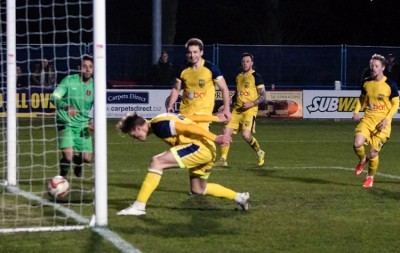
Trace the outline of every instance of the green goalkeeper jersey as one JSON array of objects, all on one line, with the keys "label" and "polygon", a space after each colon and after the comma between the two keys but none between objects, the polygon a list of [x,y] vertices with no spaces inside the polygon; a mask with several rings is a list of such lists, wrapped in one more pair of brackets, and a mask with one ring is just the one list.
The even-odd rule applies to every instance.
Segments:
[{"label": "green goalkeeper jersey", "polygon": [[[89,114],[94,102],[94,83],[92,77],[87,84],[81,81],[81,77],[80,74],[68,75],[70,76],[65,77],[54,91],[51,96],[51,100],[55,105],[57,109],[57,123],[62,123],[74,127],[83,127],[88,126],[90,117]],[[77,110],[77,114],[75,116],[71,117],[66,109],[67,106],[73,106]]]}]

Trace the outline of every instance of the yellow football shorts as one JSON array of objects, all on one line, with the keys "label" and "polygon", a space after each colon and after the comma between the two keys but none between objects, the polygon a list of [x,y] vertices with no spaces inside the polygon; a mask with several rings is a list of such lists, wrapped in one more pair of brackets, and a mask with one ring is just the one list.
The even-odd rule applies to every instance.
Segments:
[{"label": "yellow football shorts", "polygon": [[207,145],[200,143],[192,143],[190,144],[180,145],[173,147],[170,149],[176,160],[181,168],[185,168],[189,170],[189,175],[192,176],[199,177],[203,179],[208,179],[213,167],[216,156],[216,149],[214,143],[207,143]]},{"label": "yellow football shorts", "polygon": [[256,133],[255,132],[256,121],[255,120],[257,115],[257,111],[251,109],[241,112],[235,108],[232,112],[230,122],[225,126],[232,129],[234,129],[234,133],[236,133],[239,131],[244,130],[248,130],[252,132],[252,133]]},{"label": "yellow football shorts", "polygon": [[389,121],[387,127],[383,131],[379,131],[377,128],[378,123],[383,119],[366,118],[362,118],[360,122],[357,126],[355,130],[355,134],[364,136],[366,139],[366,145],[371,145],[375,150],[379,152],[380,151],[382,147],[390,136],[391,130],[391,121]]}]

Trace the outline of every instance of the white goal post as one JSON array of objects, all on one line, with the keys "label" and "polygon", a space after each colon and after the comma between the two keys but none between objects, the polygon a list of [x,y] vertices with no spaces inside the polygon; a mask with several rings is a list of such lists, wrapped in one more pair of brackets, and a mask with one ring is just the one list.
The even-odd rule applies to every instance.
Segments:
[{"label": "white goal post", "polygon": [[107,136],[106,95],[106,86],[107,82],[106,75],[106,23],[105,19],[106,15],[105,8],[105,0],[99,1],[95,0],[94,3],[94,50],[95,72],[94,76],[95,82],[95,140],[97,140],[95,143],[95,198],[96,196],[95,208],[96,212],[95,221],[96,226],[106,226],[107,224],[107,172],[107,138],[103,138]]},{"label": "white goal post", "polygon": [[[0,40],[2,62],[6,59],[6,67],[1,65],[2,75],[1,80],[5,81],[5,69],[6,71],[7,87],[0,87],[0,137],[0,233],[47,231],[61,231],[83,229],[91,226],[103,227],[108,225],[107,198],[107,137],[106,100],[106,77],[105,0],[80,0],[64,1],[54,0],[45,2],[8,0],[0,4],[1,35]],[[64,200],[53,200],[47,194],[47,183],[50,178],[58,174],[59,168],[60,152],[57,147],[56,124],[54,113],[55,108],[49,102],[49,95],[58,83],[65,76],[79,71],[78,65],[82,55],[88,53],[93,54],[95,87],[94,94],[95,140],[93,165],[84,165],[84,172],[81,178],[72,176],[68,177],[72,187],[71,192]],[[35,74],[33,67],[49,56],[55,81],[52,87],[35,87],[32,78]],[[25,77],[23,84],[19,83],[18,75]],[[18,73],[17,66],[23,68],[22,76]],[[7,46],[4,51],[5,41]]]}]

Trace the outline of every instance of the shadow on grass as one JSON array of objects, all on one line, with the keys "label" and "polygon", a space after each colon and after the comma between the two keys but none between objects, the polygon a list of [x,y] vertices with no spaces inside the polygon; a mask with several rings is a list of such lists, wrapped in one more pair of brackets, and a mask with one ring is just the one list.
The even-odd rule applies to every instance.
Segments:
[{"label": "shadow on grass", "polygon": [[[130,191],[128,196],[126,198],[125,194],[122,196],[109,198],[108,203],[109,208],[114,209],[116,213],[132,204],[135,200],[141,186],[141,183],[135,183],[131,184],[126,184],[126,188],[128,188],[132,190],[133,191]],[[183,190],[174,190],[166,188],[165,188],[161,186],[154,191],[152,195],[157,194],[157,195],[161,192],[167,192],[181,194],[185,194],[186,192]],[[152,208],[154,208],[150,205],[147,205]],[[119,183],[118,185],[114,185],[116,186],[120,186]],[[188,189],[187,193],[188,195],[189,190]],[[157,207],[161,207],[158,204]]]},{"label": "shadow on grass", "polygon": [[[237,226],[236,222],[240,222],[240,218],[248,212],[239,211],[235,211],[235,203],[231,201],[231,208],[227,208],[229,200],[217,199],[208,196],[188,195],[187,198],[180,202],[178,201],[169,205],[162,204],[148,205],[148,211],[146,216],[132,217],[124,217],[127,219],[139,219],[139,225],[131,226],[128,225],[121,229],[123,233],[144,235],[149,234],[153,236],[165,238],[197,238],[202,237],[207,238],[213,235],[240,235],[241,230],[232,229],[230,225],[227,225],[227,220],[231,220]],[[171,214],[175,217],[168,218]],[[178,219],[176,216],[182,216]]]},{"label": "shadow on grass", "polygon": [[352,185],[347,182],[343,182],[330,180],[324,179],[315,178],[307,177],[293,177],[279,176],[271,174],[270,177],[274,179],[279,179],[284,181],[288,181],[297,182],[308,184],[330,185],[340,185],[347,186]]},{"label": "shadow on grass", "polygon": [[108,185],[111,189],[113,187],[118,188],[136,189],[138,189],[136,190],[140,189],[142,183],[140,180],[139,182],[132,180],[132,182],[124,183],[108,183]]},{"label": "shadow on grass", "polygon": [[240,167],[238,166],[219,167],[215,167],[214,170],[215,171],[221,170],[238,171],[249,171],[249,172],[257,174],[259,176],[268,176],[274,173],[279,172],[277,170],[265,167],[262,167],[254,165],[250,165],[246,166],[247,165],[241,165]]},{"label": "shadow on grass", "polygon": [[[400,200],[400,195],[398,191],[391,191],[383,189],[378,186],[375,186],[371,189],[366,189],[366,191],[372,195],[376,196],[379,199],[386,198],[396,200]],[[378,181],[378,184],[383,183],[382,181]],[[390,182],[388,183],[392,183],[394,182]]]},{"label": "shadow on grass", "polygon": [[84,252],[104,252],[104,243],[106,239],[104,237],[93,231],[91,231],[90,238],[91,239],[87,240],[85,247]]}]

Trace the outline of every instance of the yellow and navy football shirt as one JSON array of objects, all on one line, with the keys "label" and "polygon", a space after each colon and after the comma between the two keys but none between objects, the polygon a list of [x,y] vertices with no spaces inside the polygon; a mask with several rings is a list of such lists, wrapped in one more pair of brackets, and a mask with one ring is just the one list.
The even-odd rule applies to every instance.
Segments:
[{"label": "yellow and navy football shirt", "polygon": [[[237,92],[235,108],[241,108],[245,102],[252,102],[256,100],[259,96],[258,90],[256,89],[260,88],[265,87],[264,82],[264,81],[261,75],[254,70],[251,71],[247,73],[239,73],[236,78],[237,90]],[[253,107],[258,108],[258,105]]]},{"label": "yellow and navy football shirt", "polygon": [[362,87],[361,92],[361,96],[364,96],[365,113],[363,117],[373,117],[379,119],[387,118],[389,121],[398,110],[398,101],[393,105],[391,100],[396,97],[399,97],[399,95],[396,83],[384,76],[381,80],[377,81],[371,78],[366,79]]},{"label": "yellow and navy football shirt", "polygon": [[[187,144],[194,143],[199,145],[203,144],[208,146],[210,145],[214,146],[213,140],[217,137],[212,133],[199,127],[195,122],[190,119],[181,115],[169,113],[164,113],[158,115],[150,120],[150,127],[153,134],[162,139],[171,146],[174,146]],[[209,116],[211,122],[215,116]]]},{"label": "yellow and navy football shirt", "polygon": [[208,61],[201,59],[200,67],[195,69],[190,66],[186,66],[182,68],[179,72],[177,77],[182,83],[182,89],[184,90],[181,101],[180,108],[180,113],[185,115],[200,114],[210,115],[212,114],[215,102],[215,85],[214,81],[216,81],[218,77],[223,77],[218,67]]}]

